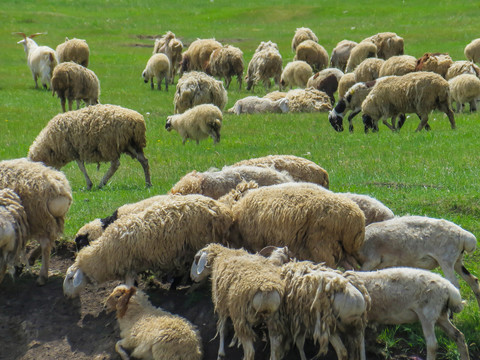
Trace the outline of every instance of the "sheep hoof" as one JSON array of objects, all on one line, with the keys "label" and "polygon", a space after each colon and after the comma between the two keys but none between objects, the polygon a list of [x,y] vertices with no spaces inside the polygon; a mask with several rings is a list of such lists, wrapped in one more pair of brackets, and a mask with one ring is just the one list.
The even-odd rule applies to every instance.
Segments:
[{"label": "sheep hoof", "polygon": [[44,286],[46,284],[47,280],[47,278],[43,276],[39,276],[39,277],[36,282],[38,286]]}]

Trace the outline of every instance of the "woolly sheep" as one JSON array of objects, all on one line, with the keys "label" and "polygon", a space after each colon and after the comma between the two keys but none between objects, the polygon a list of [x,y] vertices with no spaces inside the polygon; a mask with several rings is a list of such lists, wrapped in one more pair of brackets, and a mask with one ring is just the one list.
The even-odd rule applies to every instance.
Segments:
[{"label": "woolly sheep", "polygon": [[52,247],[63,232],[65,218],[72,201],[72,192],[68,181],[63,173],[39,163],[23,159],[5,160],[0,162],[0,189],[8,188],[15,192],[19,197],[27,215],[28,239],[35,239],[40,243],[42,258],[42,265],[37,283],[41,286],[45,284],[48,278],[48,273],[50,253]]},{"label": "woolly sheep", "polygon": [[316,89],[311,87],[312,88],[300,89],[295,89],[288,91],[285,98],[288,100],[289,111],[293,113],[296,112],[327,112],[332,109],[331,100],[329,96],[325,93]]},{"label": "woolly sheep", "polygon": [[450,80],[456,76],[463,74],[471,74],[476,76],[480,76],[480,67],[478,67],[475,63],[468,61],[455,61],[448,69],[445,78],[447,81]]},{"label": "woolly sheep", "polygon": [[345,72],[351,72],[365,59],[373,57],[377,57],[377,47],[372,42],[368,41],[363,41],[358,44],[351,50],[350,55],[348,59]]},{"label": "woolly sheep", "polygon": [[440,75],[445,78],[447,72],[449,68],[453,63],[452,58],[448,54],[442,53],[426,53],[417,60],[415,71],[427,71],[434,72]]},{"label": "woolly sheep", "polygon": [[283,97],[277,100],[272,100],[268,98],[262,98],[255,96],[250,96],[243,98],[236,101],[232,108],[228,109],[228,113],[233,113],[237,115],[244,114],[267,113],[285,113],[289,111],[288,103],[287,99]]},{"label": "woolly sheep", "polygon": [[245,165],[243,166],[228,166],[219,171],[208,171],[201,173],[194,171],[189,173],[180,179],[171,189],[169,193],[182,195],[191,194],[201,194],[216,199],[218,199],[232,190],[243,181],[255,181],[260,186],[265,186],[289,182],[293,182],[293,178],[289,175],[271,168],[266,168]]},{"label": "woolly sheep", "polygon": [[222,125],[223,118],[221,110],[217,106],[210,104],[202,104],[193,107],[182,114],[171,115],[167,117],[165,128],[167,131],[176,130],[182,138],[182,144],[184,145],[187,139],[195,140],[198,146],[199,141],[210,136],[215,144],[220,141],[220,132]]},{"label": "woolly sheep", "polygon": [[450,93],[448,82],[439,75],[431,72],[414,72],[399,77],[393,76],[378,82],[362,104],[363,120],[365,127],[365,133],[369,128],[376,129],[379,118],[386,118],[395,116],[404,113],[415,113],[420,117],[421,121],[416,130],[419,131],[423,129],[428,121],[428,115],[432,110],[437,109],[443,112],[448,116],[452,129],[455,129],[455,124],[454,115],[450,105]]},{"label": "woolly sheep", "polygon": [[415,71],[417,58],[409,55],[399,55],[397,56],[393,56],[388,58],[382,65],[379,72],[379,77],[389,76],[392,75],[401,76]]},{"label": "woolly sheep", "polygon": [[262,157],[247,159],[236,163],[232,166],[239,166],[252,165],[260,167],[270,167],[282,172],[286,172],[297,182],[309,182],[317,184],[327,189],[329,188],[329,176],[327,171],[314,162],[304,158],[291,155],[270,155]]},{"label": "woolly sheep", "polygon": [[312,67],[308,63],[304,61],[297,60],[288,63],[285,67],[282,72],[280,81],[281,87],[285,88],[289,86],[290,88],[295,87],[305,88],[308,80],[313,73]]},{"label": "woolly sheep", "polygon": [[381,67],[385,60],[377,58],[368,58],[363,61],[355,68],[354,73],[356,82],[366,82],[376,80],[379,76],[379,72]]},{"label": "woolly sheep", "polygon": [[197,39],[191,43],[187,50],[183,53],[182,58],[181,64],[180,75],[182,76],[184,72],[199,71],[204,71],[207,64],[213,51],[222,47],[222,44],[214,39]]},{"label": "woolly sheep", "polygon": [[51,83],[51,76],[54,69],[58,62],[55,51],[49,47],[45,46],[38,46],[33,37],[44,34],[42,33],[36,33],[27,37],[23,32],[16,33],[20,35],[24,38],[16,44],[23,44],[25,53],[27,57],[27,64],[31,71],[35,84],[35,88],[38,88],[37,78],[40,77],[44,88],[47,89]]},{"label": "woolly sheep", "polygon": [[126,350],[135,358],[158,360],[166,359],[179,360],[201,360],[202,354],[201,339],[197,328],[187,320],[177,315],[172,314],[160,308],[154,307],[149,301],[146,294],[135,287],[129,287],[125,285],[119,285],[112,292],[105,301],[105,306],[108,311],[115,311],[120,330],[121,339],[115,344],[115,349],[122,359],[131,359]]},{"label": "woolly sheep", "polygon": [[[338,69],[331,68],[325,69],[313,75],[308,79],[306,87],[312,87],[318,90],[326,93],[329,97],[332,105],[335,103],[335,99],[334,95],[337,91],[339,82],[339,80],[344,74]],[[336,73],[337,71],[342,74],[339,77]]]},{"label": "woolly sheep", "polygon": [[99,163],[104,162],[111,162],[110,167],[100,182],[99,187],[103,187],[114,174],[120,165],[120,154],[125,153],[138,160],[143,167],[146,185],[151,186],[149,167],[148,161],[143,151],[146,145],[146,126],[142,115],[132,110],[113,105],[96,105],[77,110],[55,116],[40,133],[30,147],[28,157],[33,161],[39,161],[59,169],[71,161],[76,161],[86,180],[87,189],[91,189],[92,183],[85,169],[85,162]]},{"label": "woolly sheep", "polygon": [[362,194],[358,194],[346,192],[347,193],[338,193],[348,198],[356,203],[363,212],[365,216],[365,222],[366,226],[372,223],[380,222],[388,220],[393,218],[394,214],[391,210],[378,200],[370,196]]},{"label": "woolly sheep", "polygon": [[241,90],[243,73],[244,70],[243,53],[239,48],[230,45],[226,45],[221,48],[215,50],[211,53],[208,64],[205,69],[207,74],[218,78],[225,78],[225,88],[228,89],[233,76],[237,76],[237,82],[239,85],[239,90]]},{"label": "woolly sheep", "polygon": [[269,99],[275,101],[285,98],[287,94],[286,92],[278,91],[274,91],[269,93],[262,97],[265,99]]},{"label": "woolly sheep", "polygon": [[67,270],[63,286],[65,296],[77,297],[89,281],[100,284],[110,280],[124,280],[126,284],[132,285],[137,273],[148,270],[157,271],[161,274],[176,277],[187,276],[194,254],[208,243],[224,241],[233,220],[231,210],[224,205],[210,198],[200,195],[191,195],[179,196],[171,195],[171,200],[154,204],[142,211],[125,215],[111,224],[95,242],[79,251],[73,265]]},{"label": "woolly sheep", "polygon": [[475,63],[479,63],[480,61],[480,39],[474,39],[468,44],[466,46],[464,50],[465,57],[470,61]]},{"label": "woolly sheep", "polygon": [[347,63],[352,49],[358,44],[357,42],[348,40],[341,40],[332,51],[331,54],[330,64],[332,67],[340,69],[343,72],[345,72]]},{"label": "woolly sheep", "polygon": [[353,72],[349,73],[346,73],[344,76],[343,75],[339,81],[338,88],[338,97],[341,98],[345,97],[346,92],[356,83],[355,78],[355,76]]},{"label": "woolly sheep", "polygon": [[5,188],[0,191],[0,285],[7,271],[13,276],[14,272],[14,266],[18,266],[25,262],[24,260],[26,243],[28,239],[29,230],[27,216],[24,208],[18,195],[12,190]]},{"label": "woolly sheep", "polygon": [[466,269],[463,262],[463,256],[465,252],[470,253],[475,250],[477,241],[475,236],[452,222],[445,220],[419,216],[404,216],[372,224],[366,227],[365,242],[356,255],[363,270],[369,270],[400,266],[406,266],[429,270],[440,267],[446,277],[459,289],[459,283],[455,276],[455,271],[465,280],[472,289],[480,307],[480,287],[477,278]]},{"label": "woolly sheep", "polygon": [[93,71],[83,66],[73,62],[63,62],[55,67],[51,81],[52,96],[56,93],[60,99],[63,112],[67,112],[65,107],[66,99],[68,99],[69,110],[72,110],[72,104],[73,100],[76,100],[78,110],[80,106],[80,100],[84,101],[86,105],[94,105],[99,103],[98,99],[100,94],[100,86],[99,79]]},{"label": "woolly sheep", "polygon": [[244,79],[247,83],[247,90],[254,89],[255,85],[261,80],[266,90],[270,88],[270,78],[273,78],[276,85],[280,87],[280,80],[282,72],[282,57],[278,51],[278,47],[275,43],[267,42],[269,43],[262,42],[257,48],[247,68],[247,74]]},{"label": "woolly sheep", "polygon": [[291,46],[293,52],[296,52],[298,45],[307,40],[311,40],[318,43],[318,39],[317,37],[311,29],[304,27],[300,27],[302,28],[297,28],[293,37]]},{"label": "woolly sheep", "polygon": [[456,112],[463,112],[463,104],[468,102],[470,105],[470,112],[476,111],[476,101],[480,99],[480,79],[476,75],[468,74],[463,74],[455,77],[448,81],[451,94],[451,100],[456,102]]},{"label": "woolly sheep", "polygon": [[90,50],[86,40],[74,38],[70,40],[67,36],[64,43],[59,44],[56,48],[56,53],[58,58],[58,62],[60,63],[72,61],[76,63],[85,67],[88,67]]},{"label": "woolly sheep", "polygon": [[364,41],[370,41],[376,45],[377,49],[377,56],[382,59],[386,60],[393,56],[402,55],[404,54],[404,39],[395,33],[389,32],[382,32],[384,33],[379,33],[363,40]]},{"label": "woolly sheep", "polygon": [[296,54],[293,60],[302,60],[306,62],[311,66],[314,71],[320,71],[328,66],[328,54],[324,47],[316,42],[312,40],[305,40],[298,45],[296,49]]},{"label": "woolly sheep", "polygon": [[169,79],[170,73],[170,69],[171,65],[169,59],[166,54],[161,53],[155,54],[150,57],[142,74],[145,83],[148,83],[150,81],[152,91],[154,89],[154,85],[153,78],[156,77],[158,90],[161,90],[161,85],[163,78],[165,82],[165,88],[167,92],[168,90]]},{"label": "woolly sheep", "polygon": [[160,53],[164,53],[169,58],[170,62],[170,70],[169,79],[172,84],[174,83],[175,74],[178,72],[182,58],[183,43],[175,37],[175,34],[168,30],[165,35],[163,35],[161,39],[155,39],[154,49],[153,54]]},{"label": "woolly sheep", "polygon": [[196,105],[205,104],[212,104],[217,106],[222,111],[228,101],[227,92],[224,87],[222,82],[214,79],[214,78],[202,72],[193,71],[185,74],[179,79],[176,88],[176,92],[174,98],[174,114],[182,113]]}]

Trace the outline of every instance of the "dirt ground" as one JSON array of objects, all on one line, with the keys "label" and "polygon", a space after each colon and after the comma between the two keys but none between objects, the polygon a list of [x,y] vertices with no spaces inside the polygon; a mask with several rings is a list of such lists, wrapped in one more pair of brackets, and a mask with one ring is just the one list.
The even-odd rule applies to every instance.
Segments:
[{"label": "dirt ground", "polygon": [[[24,360],[55,359],[97,360],[120,359],[114,348],[119,338],[119,331],[114,313],[106,313],[103,307],[103,301],[119,282],[111,282],[98,287],[89,285],[77,300],[64,298],[62,287],[64,274],[75,258],[73,248],[63,246],[53,250],[49,280],[45,286],[39,288],[35,283],[38,271],[33,267],[30,272],[25,272],[13,282],[10,277],[6,277],[0,287],[0,360],[20,359]],[[217,359],[218,338],[214,339],[216,331],[216,321],[208,287],[188,294],[186,288],[174,291],[169,291],[153,284],[142,283],[138,286],[147,292],[153,304],[185,317],[199,327],[203,341],[205,360]],[[267,360],[270,352],[266,341],[257,340],[255,360]],[[238,360],[242,359],[242,350],[235,348],[227,348],[227,359]],[[297,351],[292,349],[284,360],[299,359]],[[313,344],[307,344],[306,351],[309,358],[315,355]],[[331,350],[324,359],[336,359],[335,353]],[[232,332],[226,342],[230,343]],[[261,328],[258,337],[263,337]],[[399,356],[398,359],[407,357]]]}]

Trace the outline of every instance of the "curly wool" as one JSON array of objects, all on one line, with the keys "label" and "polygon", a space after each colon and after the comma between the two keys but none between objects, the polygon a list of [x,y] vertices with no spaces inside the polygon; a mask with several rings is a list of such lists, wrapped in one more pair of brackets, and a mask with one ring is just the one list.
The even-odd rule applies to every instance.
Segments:
[{"label": "curly wool", "polygon": [[327,112],[332,110],[332,107],[330,98],[327,94],[312,87],[304,89],[294,89],[287,92],[286,99],[288,99],[288,105],[291,112]]},{"label": "curly wool", "polygon": [[88,67],[89,61],[89,56],[90,52],[89,47],[86,41],[82,39],[78,39],[74,38],[70,40],[66,38],[65,42],[60,44],[56,48],[56,53],[58,58],[58,62],[60,63],[72,61],[85,67]]},{"label": "curly wool", "polygon": [[400,55],[396,56],[393,56],[387,59],[381,66],[379,73],[379,77],[388,76],[392,75],[401,76],[415,71],[416,63],[417,59],[415,57],[408,55]]}]

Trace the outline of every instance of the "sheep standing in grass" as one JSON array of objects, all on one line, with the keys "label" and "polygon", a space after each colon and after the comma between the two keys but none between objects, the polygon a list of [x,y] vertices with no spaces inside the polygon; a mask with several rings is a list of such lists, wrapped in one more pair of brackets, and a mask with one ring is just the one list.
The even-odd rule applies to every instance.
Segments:
[{"label": "sheep standing in grass", "polygon": [[307,40],[311,40],[318,43],[318,39],[317,37],[311,29],[305,27],[301,27],[296,29],[291,45],[293,53],[294,51],[295,53],[298,46],[298,45]]},{"label": "sheep standing in grass", "polygon": [[239,85],[239,90],[241,90],[243,73],[244,70],[243,53],[239,48],[230,45],[226,45],[221,48],[215,49],[211,54],[208,64],[205,69],[207,74],[218,78],[225,78],[225,88],[228,89],[233,76],[237,76],[237,82]]},{"label": "sheep standing in grass", "polygon": [[337,92],[340,79],[344,76],[342,71],[336,68],[327,68],[315,74],[308,79],[306,87],[313,87],[318,90],[326,93],[330,97],[332,105],[335,103],[335,99],[334,94]]},{"label": "sheep standing in grass", "polygon": [[30,147],[28,156],[31,160],[40,162],[59,169],[75,159],[85,178],[89,190],[93,185],[85,169],[85,162],[95,163],[110,162],[110,167],[100,182],[99,187],[103,187],[114,174],[120,165],[120,154],[125,153],[138,160],[143,167],[146,185],[151,186],[149,167],[148,161],[143,151],[146,145],[146,126],[143,116],[137,112],[132,110],[113,105],[94,105],[76,111],[72,111],[55,116],[40,133]]},{"label": "sheep standing in grass", "polygon": [[475,39],[465,46],[464,53],[465,55],[468,60],[475,63],[479,63],[480,61],[480,39]]},{"label": "sheep standing in grass", "polygon": [[370,41],[376,45],[377,49],[377,56],[382,59],[386,60],[393,56],[402,55],[404,54],[404,39],[395,33],[389,32],[382,32],[384,33],[379,33],[363,40],[364,41]]},{"label": "sheep standing in grass", "polygon": [[214,50],[222,48],[222,44],[214,39],[197,39],[191,43],[187,50],[183,54],[181,63],[180,76],[182,76],[184,72],[197,71],[204,71],[209,61],[211,54]]},{"label": "sheep standing in grass", "polygon": [[296,87],[305,88],[308,80],[313,74],[312,68],[307,62],[298,60],[287,64],[282,72],[281,77],[280,83],[282,88],[291,87],[289,88]]},{"label": "sheep standing in grass", "polygon": [[314,71],[320,71],[328,66],[328,54],[324,47],[312,40],[305,40],[297,46],[296,53],[294,60],[302,60],[306,62],[311,66]]},{"label": "sheep standing in grass", "polygon": [[200,360],[202,356],[201,338],[197,329],[187,320],[177,315],[172,314],[160,308],[156,308],[149,302],[146,294],[137,288],[124,285],[118,285],[104,302],[108,311],[115,311],[120,329],[121,340],[116,343],[115,349],[122,359],[130,359],[127,349],[134,358],[158,360],[166,359],[177,360]]},{"label": "sheep standing in grass", "polygon": [[349,73],[346,73],[344,76],[343,75],[339,81],[338,86],[338,97],[341,98],[345,97],[346,92],[356,83],[355,76],[353,72]]},{"label": "sheep standing in grass", "polygon": [[39,163],[30,161],[26,159],[0,161],[0,189],[10,189],[16,193],[21,200],[23,206],[27,216],[28,239],[35,239],[40,243],[42,258],[42,265],[37,283],[41,286],[45,284],[48,278],[49,261],[51,248],[63,233],[65,217],[72,202],[72,192],[68,181],[63,173]]},{"label": "sheep standing in grass", "polygon": [[247,84],[247,90],[254,89],[255,85],[260,81],[262,81],[264,86],[267,91],[270,87],[270,78],[274,78],[274,83],[280,87],[280,80],[282,72],[282,57],[276,44],[269,41],[270,42],[262,42],[257,48],[247,68],[247,74],[245,77]]},{"label": "sheep standing in grass", "polygon": [[98,78],[94,72],[79,64],[72,62],[63,62],[54,68],[51,83],[52,95],[56,94],[60,99],[63,112],[66,112],[66,100],[68,99],[69,110],[72,110],[72,104],[74,99],[77,104],[77,110],[79,109],[80,101],[83,100],[87,106],[90,105],[94,105],[99,103],[98,99],[100,94],[100,84]]},{"label": "sheep standing in grass", "polygon": [[363,61],[355,68],[354,73],[356,82],[367,82],[371,81],[376,80],[379,76],[380,69],[383,64],[385,60],[377,58],[368,58]]},{"label": "sheep standing in grass", "polygon": [[143,78],[145,83],[148,83],[150,81],[152,91],[154,88],[154,84],[153,79],[156,78],[158,90],[161,90],[161,85],[163,78],[165,83],[165,90],[168,91],[169,78],[170,74],[170,68],[171,66],[169,58],[164,53],[159,53],[151,56],[148,61],[146,67],[142,73]]},{"label": "sheep standing in grass", "polygon": [[464,103],[470,103],[470,112],[473,112],[477,110],[476,104],[477,100],[480,100],[480,79],[476,75],[468,74],[463,74],[455,77],[448,81],[450,89],[451,95],[451,100],[456,102],[456,112],[463,112]]},{"label": "sheep standing in grass", "polygon": [[176,130],[182,138],[182,144],[184,145],[187,139],[195,140],[198,146],[199,141],[210,136],[215,144],[220,141],[220,130],[222,126],[223,117],[221,111],[217,106],[210,104],[202,104],[194,107],[181,114],[172,115],[167,117],[165,128],[167,131]]},{"label": "sheep standing in grass", "polygon": [[255,96],[249,96],[244,98],[237,100],[232,108],[228,109],[228,113],[233,113],[237,115],[244,114],[267,113],[285,113],[289,111],[288,103],[287,99],[283,97],[277,100],[272,100],[268,98],[262,98]]},{"label": "sheep standing in grass", "polygon": [[474,75],[478,77],[480,76],[480,67],[475,64],[475,63],[468,61],[455,61],[448,69],[445,78],[447,81],[450,80],[456,76],[463,74],[469,74]]},{"label": "sheep standing in grass", "polygon": [[358,43],[353,41],[347,40],[341,40],[332,51],[331,56],[330,63],[332,67],[337,68],[344,72],[346,71],[346,67],[351,51]]},{"label": "sheep standing in grass", "polygon": [[382,65],[379,72],[379,77],[389,76],[392,75],[401,76],[415,71],[417,58],[409,55],[399,55],[397,56],[393,56],[387,59]]},{"label": "sheep standing in grass", "polygon": [[178,71],[182,58],[183,43],[175,37],[175,34],[169,31],[160,39],[156,39],[155,41],[153,54],[164,53],[169,59],[170,63],[170,67],[169,80],[173,85],[175,75]]},{"label": "sheep standing in grass", "polygon": [[60,63],[72,61],[85,67],[88,67],[89,61],[89,56],[90,52],[89,47],[86,41],[82,39],[78,39],[74,38],[69,40],[67,36],[64,43],[59,44],[56,48],[56,53],[58,58],[58,62]]},{"label": "sheep standing in grass", "polygon": [[372,42],[368,41],[362,41],[353,48],[350,53],[347,63],[345,72],[350,72],[354,71],[357,66],[363,61],[368,58],[377,57],[377,47]]},{"label": "sheep standing in grass", "polygon": [[449,54],[443,53],[425,53],[423,56],[417,59],[417,63],[415,71],[427,71],[434,72],[440,75],[445,78],[447,72],[449,68],[453,63],[453,61]]}]

